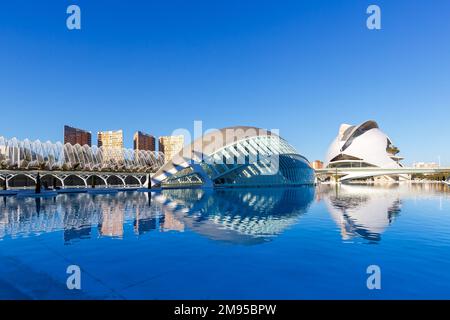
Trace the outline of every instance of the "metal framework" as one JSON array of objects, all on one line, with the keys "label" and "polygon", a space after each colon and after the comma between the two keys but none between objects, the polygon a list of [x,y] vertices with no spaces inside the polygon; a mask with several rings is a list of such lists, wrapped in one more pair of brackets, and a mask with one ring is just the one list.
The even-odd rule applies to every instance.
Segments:
[{"label": "metal framework", "polygon": [[156,172],[165,162],[164,153],[144,150],[136,150],[124,148],[113,148],[92,146],[75,144],[76,145],[49,142],[33,141],[26,139],[22,141],[15,138],[9,139],[0,136],[0,170],[33,170],[62,171],[86,171],[90,172],[94,171],[113,172]]},{"label": "metal framework", "polygon": [[[88,179],[92,177],[99,178],[107,188],[112,185],[108,181],[109,178],[113,177],[119,180],[124,186],[131,185],[136,185],[140,187],[144,187],[148,178],[148,174],[144,173],[118,172],[91,172],[69,171],[20,171],[2,170],[0,173],[0,179],[2,182],[6,182],[7,189],[11,180],[20,176],[24,176],[36,183],[38,172],[41,178],[41,179],[50,176],[58,180],[63,188],[67,187],[66,183],[68,178],[75,177],[79,178],[83,183],[83,187],[89,187],[88,183]],[[129,178],[136,183],[130,184],[126,183],[126,178]]]},{"label": "metal framework", "polygon": [[[204,136],[182,150],[179,155],[166,164],[152,176],[152,185],[172,186],[201,185],[207,187],[217,186],[224,187],[252,186],[299,185],[314,183],[314,172],[307,159],[299,154],[288,142],[277,135],[261,129],[250,127],[234,127],[222,129]],[[203,147],[200,152],[196,148],[199,144]],[[228,130],[231,130],[232,134],[227,136]]]}]

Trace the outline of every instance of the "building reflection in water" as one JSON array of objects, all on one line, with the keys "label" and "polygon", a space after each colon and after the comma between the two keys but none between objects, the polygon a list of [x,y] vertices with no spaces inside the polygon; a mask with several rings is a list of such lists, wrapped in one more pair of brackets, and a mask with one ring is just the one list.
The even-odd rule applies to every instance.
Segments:
[{"label": "building reflection in water", "polygon": [[[73,206],[69,205],[65,207],[65,211],[63,220],[64,228],[64,241],[67,243],[77,239],[90,238],[92,230],[91,218],[85,205],[81,205],[85,202],[83,201],[80,202],[76,201]],[[62,199],[67,201],[68,196]],[[81,195],[77,198],[84,198]]]},{"label": "building reflection in water", "polygon": [[123,208],[119,207],[111,207],[108,205],[103,204],[101,209],[102,213],[102,219],[100,223],[99,228],[101,235],[105,236],[118,237],[123,237],[123,231],[124,215]]},{"label": "building reflection in water", "polygon": [[356,237],[360,237],[369,241],[369,243],[378,243],[381,239],[381,235],[400,213],[401,209],[400,190],[397,185],[393,185],[389,188],[377,188],[373,186],[361,185],[349,185],[343,184],[338,186],[322,186],[320,192],[331,216],[340,229],[341,235],[343,240],[349,240]]},{"label": "building reflection in water", "polygon": [[330,215],[337,225],[344,240],[359,238],[365,239],[371,243],[376,243],[381,240],[381,236],[400,214],[402,203],[400,199],[431,197],[450,197],[448,186],[440,185],[375,186],[344,184],[337,187],[323,185],[319,186],[317,191],[312,187],[257,189],[229,189],[217,190],[191,189],[165,190],[159,193],[133,192],[120,192],[116,194],[61,194],[56,197],[39,199],[29,198],[3,197],[0,202],[0,239],[38,235],[49,232],[63,231],[63,241],[68,244],[78,240],[94,237],[106,237],[123,238],[130,231],[139,237],[151,232],[175,232],[192,231],[214,240],[243,244],[255,244],[269,241],[299,221],[300,217],[306,212],[313,201],[325,203]]},{"label": "building reflection in water", "polygon": [[152,197],[150,193],[142,193],[139,199],[143,201],[136,201],[135,206],[136,204],[133,223],[134,231],[136,235],[142,235],[148,232],[153,231],[161,231],[161,226],[164,222],[165,218],[161,211],[160,206],[151,203],[151,197]]},{"label": "building reflection in water", "polygon": [[171,231],[181,232],[189,229],[212,239],[236,243],[252,244],[264,242],[281,233],[290,226],[296,223],[301,215],[306,212],[314,197],[314,187],[303,187],[291,189],[245,189],[206,191],[198,189],[168,190],[151,195],[143,192],[123,192],[116,194],[61,194],[54,198],[43,198],[38,200],[31,198],[4,197],[0,204],[0,239],[35,235],[62,230],[65,244],[95,236],[120,238],[124,236],[124,225],[131,224],[133,232],[139,236],[152,231],[166,232]]},{"label": "building reflection in water", "polygon": [[93,227],[97,226],[98,235],[108,237],[123,237],[124,231],[124,222],[129,221],[134,221],[135,233],[141,235],[149,231],[159,229],[164,220],[161,211],[161,207],[157,204],[149,206],[149,194],[140,192],[128,193],[123,192],[114,195],[108,194],[103,195],[75,194],[61,194],[54,198],[44,198],[40,199],[28,198],[4,197],[0,203],[0,239],[7,237],[15,238],[17,237],[35,235],[62,230],[64,241],[70,243],[78,239],[91,238],[93,231]]},{"label": "building reflection in water", "polygon": [[299,217],[307,211],[314,197],[314,187],[299,187],[298,188],[246,189],[233,189],[210,191],[206,191],[202,189],[189,189],[167,190],[156,196],[155,200],[161,203],[166,216],[170,214],[180,223],[195,232],[214,240],[245,244],[255,244],[267,241],[280,234],[288,227],[298,222]]},{"label": "building reflection in water", "polygon": [[164,221],[162,227],[162,231],[174,231],[183,232],[185,228],[185,226],[183,222],[179,221],[171,211],[163,208],[164,217]]}]

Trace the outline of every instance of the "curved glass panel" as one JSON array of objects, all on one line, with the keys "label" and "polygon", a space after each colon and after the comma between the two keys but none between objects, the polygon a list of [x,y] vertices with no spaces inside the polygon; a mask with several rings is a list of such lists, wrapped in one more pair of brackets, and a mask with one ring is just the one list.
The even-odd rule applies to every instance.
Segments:
[{"label": "curved glass panel", "polygon": [[210,180],[216,186],[259,186],[296,185],[313,184],[315,179],[314,171],[309,164],[308,160],[302,156],[298,154],[296,150],[284,140],[279,137],[269,135],[248,137],[234,142],[216,150],[210,154],[203,154],[203,160],[199,166],[204,175],[194,175],[192,170],[185,169],[177,172],[162,184],[166,186],[201,184],[203,179]]}]

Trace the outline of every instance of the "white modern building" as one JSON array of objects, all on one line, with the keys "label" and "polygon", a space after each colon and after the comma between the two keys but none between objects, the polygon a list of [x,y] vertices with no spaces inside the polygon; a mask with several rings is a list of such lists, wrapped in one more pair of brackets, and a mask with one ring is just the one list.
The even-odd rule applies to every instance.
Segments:
[{"label": "white modern building", "polygon": [[[374,167],[390,169],[394,169],[404,167],[400,162],[403,158],[397,155],[399,153],[399,149],[393,145],[392,141],[385,133],[381,131],[378,125],[375,121],[367,121],[359,125],[342,124],[339,129],[339,133],[330,146],[326,155],[325,168],[367,168]],[[393,175],[373,178],[376,179],[393,180],[406,179],[407,177],[403,175]]]}]

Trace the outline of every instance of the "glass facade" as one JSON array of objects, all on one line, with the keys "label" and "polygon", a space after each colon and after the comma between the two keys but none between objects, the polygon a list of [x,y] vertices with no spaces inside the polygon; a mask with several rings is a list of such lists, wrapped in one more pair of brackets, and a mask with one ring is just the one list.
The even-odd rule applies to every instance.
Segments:
[{"label": "glass facade", "polygon": [[[314,183],[315,178],[314,171],[311,167],[307,159],[298,154],[296,150],[283,139],[275,135],[257,135],[241,139],[216,150],[210,154],[206,155],[204,154],[201,160],[200,165],[207,178],[211,180],[215,186],[225,186],[229,187],[238,186],[287,186],[310,184]],[[163,182],[163,186],[169,186],[189,184],[201,184],[202,180],[202,176],[194,170],[183,169],[172,176]]]}]

